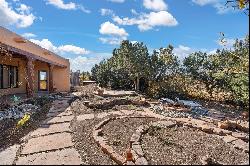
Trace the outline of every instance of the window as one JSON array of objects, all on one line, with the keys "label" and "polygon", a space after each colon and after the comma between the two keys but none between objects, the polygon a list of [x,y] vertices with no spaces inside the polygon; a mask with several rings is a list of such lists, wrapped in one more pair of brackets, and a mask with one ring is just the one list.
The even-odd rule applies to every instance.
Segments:
[{"label": "window", "polygon": [[2,65],[0,65],[0,89],[15,88],[19,87],[18,86],[18,68],[14,66]]},{"label": "window", "polygon": [[16,88],[17,86],[18,73],[17,75],[18,72],[17,71],[17,67],[13,66],[9,66],[9,87],[12,88]]},{"label": "window", "polygon": [[47,80],[47,72],[45,71],[39,71],[39,90],[42,91],[47,91],[48,88],[47,83],[48,85]]}]

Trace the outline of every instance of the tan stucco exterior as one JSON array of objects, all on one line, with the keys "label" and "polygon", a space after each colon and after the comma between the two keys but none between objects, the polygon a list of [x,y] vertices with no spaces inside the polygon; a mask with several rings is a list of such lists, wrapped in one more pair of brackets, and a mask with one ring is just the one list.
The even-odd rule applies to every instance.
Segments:
[{"label": "tan stucco exterior", "polygon": [[[49,66],[52,65],[54,66],[53,71],[52,78],[55,90],[59,92],[65,92],[70,90],[70,65],[69,60],[61,57],[29,41],[24,39],[20,36],[0,26],[0,43],[13,48],[16,48],[19,56],[15,58],[15,57],[10,59],[5,57],[4,55],[0,55],[0,64],[7,65],[18,66],[18,80],[19,84],[18,88],[4,89],[0,89],[0,95],[7,94],[26,93],[26,88],[27,80],[24,78],[27,78],[27,59],[28,57],[33,59],[34,69],[34,91],[38,93],[38,71],[47,71],[48,74],[47,79],[49,80],[50,73]],[[25,42],[17,42],[17,38],[18,40],[22,40]],[[22,51],[24,51],[26,55],[21,55]],[[49,81],[48,84],[49,87]]]}]

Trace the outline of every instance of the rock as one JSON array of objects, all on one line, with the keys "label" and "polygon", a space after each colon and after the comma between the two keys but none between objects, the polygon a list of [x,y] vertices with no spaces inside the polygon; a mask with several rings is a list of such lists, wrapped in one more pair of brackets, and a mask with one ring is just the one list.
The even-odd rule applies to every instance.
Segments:
[{"label": "rock", "polygon": [[72,131],[70,129],[70,123],[63,123],[61,124],[56,124],[48,125],[44,125],[39,128],[36,130],[32,132],[31,132],[30,136],[32,137],[37,136],[35,137],[39,136],[43,136],[56,133],[68,132]]},{"label": "rock", "polygon": [[35,153],[48,151],[58,149],[66,148],[71,147],[74,145],[71,140],[71,135],[68,133],[59,133],[61,134],[56,134],[45,136],[29,139],[27,144],[25,144],[21,153],[22,154],[24,155],[31,154]]},{"label": "rock", "polygon": [[71,148],[69,149],[57,150],[52,152],[42,153],[38,153],[26,156],[20,157],[19,158],[16,163],[16,165],[80,165],[81,163],[80,155],[79,154],[75,149]]},{"label": "rock", "polygon": [[202,131],[203,131],[207,133],[212,134],[213,132],[213,128],[207,125],[202,125]]},{"label": "rock", "polygon": [[136,164],[131,161],[127,161],[126,164],[127,165],[134,165]]},{"label": "rock", "polygon": [[73,116],[62,116],[60,117],[56,117],[50,118],[44,121],[43,124],[47,125],[45,124],[51,124],[64,123],[69,122],[75,117]]},{"label": "rock", "polygon": [[133,144],[132,147],[132,148],[139,157],[145,156],[144,155],[143,151],[140,145]]},{"label": "rock", "polygon": [[238,139],[232,136],[228,135],[223,137],[223,141],[227,142],[225,143],[230,143]]},{"label": "rock", "polygon": [[192,101],[184,100],[179,100],[177,97],[177,101],[179,105],[180,104],[188,107],[201,107],[203,106],[198,103]]},{"label": "rock", "polygon": [[132,136],[130,140],[130,143],[139,142],[140,138],[140,133],[135,132]]},{"label": "rock", "polygon": [[20,105],[15,105],[8,108],[7,108],[0,113],[0,120],[9,119],[21,119],[24,115],[25,114],[27,113],[32,114],[38,110],[40,108],[36,106],[31,104],[22,104]]},{"label": "rock", "polygon": [[199,116],[207,116],[208,114],[208,110],[201,107],[192,107],[191,109],[191,113],[196,115]]},{"label": "rock", "polygon": [[249,122],[245,121],[237,121],[236,124],[236,128],[240,130],[245,132],[249,132]]},{"label": "rock", "polygon": [[240,139],[245,140],[243,141],[248,141],[249,139],[249,135],[245,133],[233,132],[232,131],[232,136],[237,138]]},{"label": "rock", "polygon": [[12,165],[15,159],[16,155],[17,152],[20,146],[21,145],[14,145],[8,148],[3,151],[0,152],[0,165]]},{"label": "rock", "polygon": [[118,154],[114,152],[115,153],[113,153],[110,155],[111,159],[115,161],[117,164],[122,165],[126,162],[126,159]]},{"label": "rock", "polygon": [[218,128],[214,128],[213,131],[214,133],[221,136],[230,135],[232,134],[232,131],[230,131]]},{"label": "rock", "polygon": [[229,124],[226,122],[218,122],[218,127],[222,129],[228,130],[229,128]]},{"label": "rock", "polygon": [[148,165],[148,164],[147,160],[143,157],[141,157],[137,159],[135,163],[135,165]]},{"label": "rock", "polygon": [[239,139],[236,140],[231,143],[233,144],[235,148],[240,149],[247,153],[249,152],[249,143],[247,143]]},{"label": "rock", "polygon": [[160,102],[166,104],[174,105],[176,103],[172,100],[167,98],[164,98],[160,99]]},{"label": "rock", "polygon": [[101,146],[102,151],[106,154],[111,155],[113,152],[114,154],[114,151],[112,147],[108,145],[104,144],[105,145],[100,144]]},{"label": "rock", "polygon": [[95,117],[94,114],[85,114],[77,116],[77,121],[83,121],[93,119]]}]

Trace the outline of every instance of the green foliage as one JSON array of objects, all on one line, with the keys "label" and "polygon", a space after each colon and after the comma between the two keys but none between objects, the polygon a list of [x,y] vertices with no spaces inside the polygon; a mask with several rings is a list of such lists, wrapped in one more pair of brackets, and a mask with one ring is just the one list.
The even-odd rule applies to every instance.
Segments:
[{"label": "green foliage", "polygon": [[244,41],[236,40],[234,48],[230,50],[226,49],[218,50],[213,55],[201,52],[195,52],[186,57],[182,65],[172,51],[174,48],[170,45],[165,48],[161,48],[153,51],[152,55],[149,55],[147,47],[142,43],[132,43],[128,41],[123,41],[118,49],[114,49],[112,58],[104,60],[99,64],[92,68],[92,78],[98,82],[102,86],[111,85],[111,88],[118,89],[137,89],[141,79],[145,81],[148,86],[145,92],[150,96],[155,98],[166,97],[173,98],[177,97],[185,98],[190,96],[215,100],[229,100],[242,106],[249,106],[249,48],[249,37],[247,36]]},{"label": "green foliage", "polygon": [[80,82],[84,81],[88,81],[91,80],[91,74],[88,72],[82,72],[80,75]]}]

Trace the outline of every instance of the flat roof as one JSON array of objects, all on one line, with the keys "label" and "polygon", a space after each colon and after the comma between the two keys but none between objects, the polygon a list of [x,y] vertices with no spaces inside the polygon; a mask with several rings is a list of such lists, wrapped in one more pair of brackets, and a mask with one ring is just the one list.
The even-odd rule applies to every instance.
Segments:
[{"label": "flat roof", "polygon": [[5,45],[6,45],[9,50],[23,55],[27,57],[32,57],[35,59],[49,63],[59,66],[63,66],[64,67],[69,66],[69,60],[58,55],[48,50],[43,48],[40,46],[36,44],[9,30],[1,26],[0,27],[0,45],[1,43]]}]

